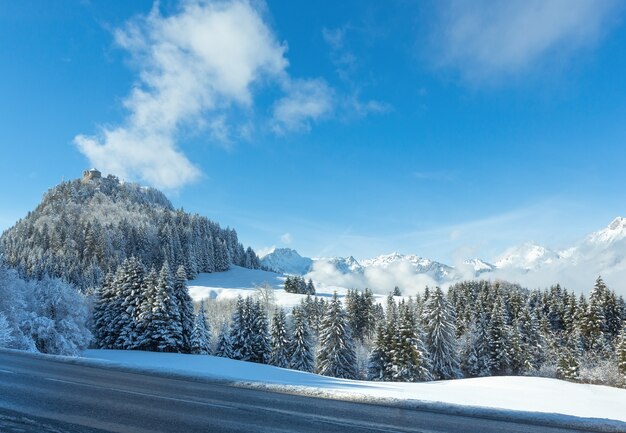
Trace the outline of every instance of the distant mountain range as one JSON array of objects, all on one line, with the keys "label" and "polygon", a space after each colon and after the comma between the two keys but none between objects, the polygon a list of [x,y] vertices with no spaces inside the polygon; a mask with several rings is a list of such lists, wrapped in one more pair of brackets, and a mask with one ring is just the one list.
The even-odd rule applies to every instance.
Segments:
[{"label": "distant mountain range", "polygon": [[[396,252],[367,259],[358,260],[351,256],[347,257],[313,258],[303,257],[295,250],[287,248],[278,248],[261,258],[261,265],[280,273],[302,275],[310,274],[323,265],[326,270],[330,267],[338,275],[360,275],[386,272],[391,274],[395,273],[410,274],[429,277],[434,283],[442,284],[470,278],[484,277],[491,278],[507,278],[517,280],[526,280],[533,283],[546,285],[563,280],[567,281],[568,276],[582,276],[586,282],[599,274],[606,275],[626,274],[626,218],[618,217],[606,227],[589,235],[579,242],[564,250],[555,250],[530,242],[508,249],[492,263],[478,258],[469,258],[458,266],[452,266],[419,256],[401,254]],[[532,280],[531,276],[541,277],[545,280]]]}]

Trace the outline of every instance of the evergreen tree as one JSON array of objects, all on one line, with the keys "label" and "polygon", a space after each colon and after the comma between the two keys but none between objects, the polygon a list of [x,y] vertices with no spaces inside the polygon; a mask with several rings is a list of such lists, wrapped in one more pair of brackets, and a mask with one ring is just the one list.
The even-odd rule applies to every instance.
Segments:
[{"label": "evergreen tree", "polygon": [[289,368],[307,372],[314,372],[315,363],[312,346],[311,333],[305,313],[301,308],[295,308],[293,312],[293,338],[289,349],[290,357]]},{"label": "evergreen tree", "polygon": [[499,296],[495,303],[492,311],[491,318],[488,328],[488,344],[490,356],[490,367],[492,375],[503,375],[509,372],[511,362],[509,353],[510,339],[509,330],[505,322],[504,313],[505,308],[502,296]]},{"label": "evergreen tree", "polygon": [[250,359],[252,352],[251,344],[252,340],[249,315],[249,302],[246,302],[240,295],[237,299],[235,308],[231,322],[231,326],[230,339],[232,347],[232,358],[235,359],[247,361]]},{"label": "evergreen tree", "polygon": [[215,354],[217,356],[227,358],[234,358],[231,338],[231,334],[227,324],[223,323],[221,327],[217,342]]},{"label": "evergreen tree", "polygon": [[207,321],[204,300],[200,301],[200,308],[196,316],[191,338],[191,353],[206,355],[211,355],[211,332],[210,327]]},{"label": "evergreen tree", "polygon": [[111,348],[115,339],[110,332],[110,325],[114,311],[115,293],[113,289],[114,274],[108,273],[105,278],[102,285],[96,290],[94,302],[93,313],[94,341],[97,347],[103,349]]},{"label": "evergreen tree", "polygon": [[288,333],[286,317],[283,309],[277,309],[272,320],[271,333],[271,351],[270,364],[282,368],[288,368],[290,361],[289,351],[291,344],[290,338]]},{"label": "evergreen tree", "polygon": [[617,360],[618,366],[618,370],[623,382],[623,385],[626,385],[626,328],[624,328],[621,333],[618,342],[616,349]]},{"label": "evergreen tree", "polygon": [[173,297],[173,286],[169,267],[166,261],[160,271],[158,277],[151,275],[145,280],[149,281],[148,288],[139,321],[143,322],[142,347],[146,350],[168,352],[177,352],[181,350],[182,330],[177,302]]},{"label": "evergreen tree", "polygon": [[453,379],[461,377],[459,356],[454,323],[455,319],[454,313],[451,306],[446,299],[441,289],[437,286],[425,305],[422,319],[425,325],[426,343],[426,347],[429,353],[432,367],[432,374],[435,379]]},{"label": "evergreen tree", "polygon": [[399,324],[394,341],[394,349],[392,353],[392,363],[391,370],[392,380],[409,382],[433,380],[430,370],[429,354],[423,342],[420,330],[418,329],[416,321],[409,308],[403,305],[399,312]]},{"label": "evergreen tree", "polygon": [[490,359],[491,359],[489,343],[488,323],[485,315],[481,313],[476,317],[476,321],[473,323],[465,340],[465,345],[463,349],[462,364],[462,369],[466,376],[471,377],[482,377],[490,375],[491,371]]},{"label": "evergreen tree", "polygon": [[319,349],[317,357],[318,373],[324,375],[340,378],[353,379],[357,379],[356,362],[356,354],[346,314],[341,305],[336,293],[335,293],[328,307],[322,322],[320,333]]},{"label": "evergreen tree", "polygon": [[376,380],[380,381],[390,379],[390,374],[387,367],[390,365],[390,348],[386,347],[387,333],[386,324],[381,321],[378,326],[373,348],[368,359],[368,380]]},{"label": "evergreen tree", "polygon": [[180,265],[177,269],[174,280],[173,293],[178,309],[182,333],[182,346],[179,348],[181,352],[189,353],[191,349],[190,345],[192,332],[194,327],[195,317],[193,302],[189,294],[187,283],[187,274],[183,265]]},{"label": "evergreen tree", "polygon": [[252,298],[249,298],[251,303],[249,307],[250,314],[249,316],[250,322],[251,350],[250,361],[260,363],[268,363],[271,355],[271,339],[269,330],[269,326],[267,314],[260,301],[252,302]]},{"label": "evergreen tree", "polygon": [[122,349],[130,349],[134,348],[138,338],[137,331],[137,321],[143,296],[142,297],[144,271],[143,266],[138,259],[131,257],[122,265],[122,269],[114,284],[116,292],[115,296],[119,301],[119,309],[113,319],[112,328],[116,338],[113,348]]},{"label": "evergreen tree", "polygon": [[313,283],[312,279],[309,279],[306,286],[306,294],[309,295],[315,295],[316,293],[315,287]]}]

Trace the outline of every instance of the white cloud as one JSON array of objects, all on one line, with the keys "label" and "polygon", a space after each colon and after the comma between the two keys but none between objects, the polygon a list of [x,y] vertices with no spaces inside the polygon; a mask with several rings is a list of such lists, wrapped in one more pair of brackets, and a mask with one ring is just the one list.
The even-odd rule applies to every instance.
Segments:
[{"label": "white cloud", "polygon": [[466,78],[479,81],[502,75],[512,75],[532,67],[542,60],[570,55],[579,48],[591,46],[600,38],[623,3],[616,0],[516,0],[497,2],[482,0],[475,1],[461,0],[447,0],[437,3],[440,15],[434,26],[433,40],[437,50],[435,55],[440,65],[456,69]]},{"label": "white cloud", "polygon": [[269,247],[256,248],[255,250],[259,258],[263,259],[262,258],[272,253],[277,248],[275,247],[277,246],[273,245]]},{"label": "white cloud", "polygon": [[319,119],[331,112],[333,105],[333,92],[326,82],[320,79],[311,79],[307,80],[297,80],[293,81],[287,85],[287,95],[276,102],[273,111],[273,130],[278,133],[282,133],[288,131],[308,131],[311,126],[311,122]]},{"label": "white cloud", "polygon": [[122,177],[138,177],[158,187],[175,189],[198,178],[202,171],[187,158],[176,142],[185,128],[199,130],[208,129],[210,137],[219,142],[229,142],[234,134],[249,134],[251,127],[247,122],[235,126],[228,115],[236,110],[250,111],[254,103],[253,91],[262,84],[278,84],[287,95],[277,103],[275,110],[276,122],[284,130],[308,129],[308,119],[317,119],[331,108],[330,89],[322,80],[293,80],[287,73],[286,45],[279,42],[254,3],[243,0],[211,1],[186,1],[174,15],[162,16],[156,3],[149,15],[132,20],[114,33],[116,43],[129,53],[138,70],[138,80],[123,103],[129,114],[123,123],[115,127],[104,127],[98,136],[77,135],[74,143],[94,166]]},{"label": "white cloud", "polygon": [[282,244],[288,245],[292,243],[293,239],[292,235],[289,233],[285,233],[279,237]]}]

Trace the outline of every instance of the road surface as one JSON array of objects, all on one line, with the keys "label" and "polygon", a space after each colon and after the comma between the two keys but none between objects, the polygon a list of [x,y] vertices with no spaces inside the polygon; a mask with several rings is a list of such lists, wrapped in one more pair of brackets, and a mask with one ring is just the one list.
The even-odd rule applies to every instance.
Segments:
[{"label": "road surface", "polygon": [[237,387],[224,384],[164,377],[154,374],[142,374],[97,367],[72,364],[57,360],[44,359],[27,354],[0,351],[0,431],[49,433],[134,432],[142,433],[171,432],[191,433],[196,432],[419,432],[476,432],[489,433],[528,432],[556,433],[570,431],[544,426],[377,405],[291,395]]}]

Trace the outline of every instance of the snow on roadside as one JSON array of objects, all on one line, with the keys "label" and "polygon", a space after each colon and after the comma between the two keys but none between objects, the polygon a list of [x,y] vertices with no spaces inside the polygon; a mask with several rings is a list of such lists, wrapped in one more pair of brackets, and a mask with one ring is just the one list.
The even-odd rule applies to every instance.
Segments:
[{"label": "snow on roadside", "polygon": [[547,378],[525,377],[491,377],[420,383],[374,382],[339,379],[264,365],[209,356],[133,351],[99,350],[85,350],[83,356],[92,360],[104,360],[128,367],[231,381],[279,386],[288,386],[291,391],[301,389],[304,393],[347,398],[361,398],[365,397],[445,404],[496,410],[530,412],[546,415],[541,420],[556,420],[560,414],[582,418],[587,418],[586,422],[602,424],[602,420],[620,421],[618,431],[626,431],[626,406],[626,390],[596,385],[578,384]]}]

